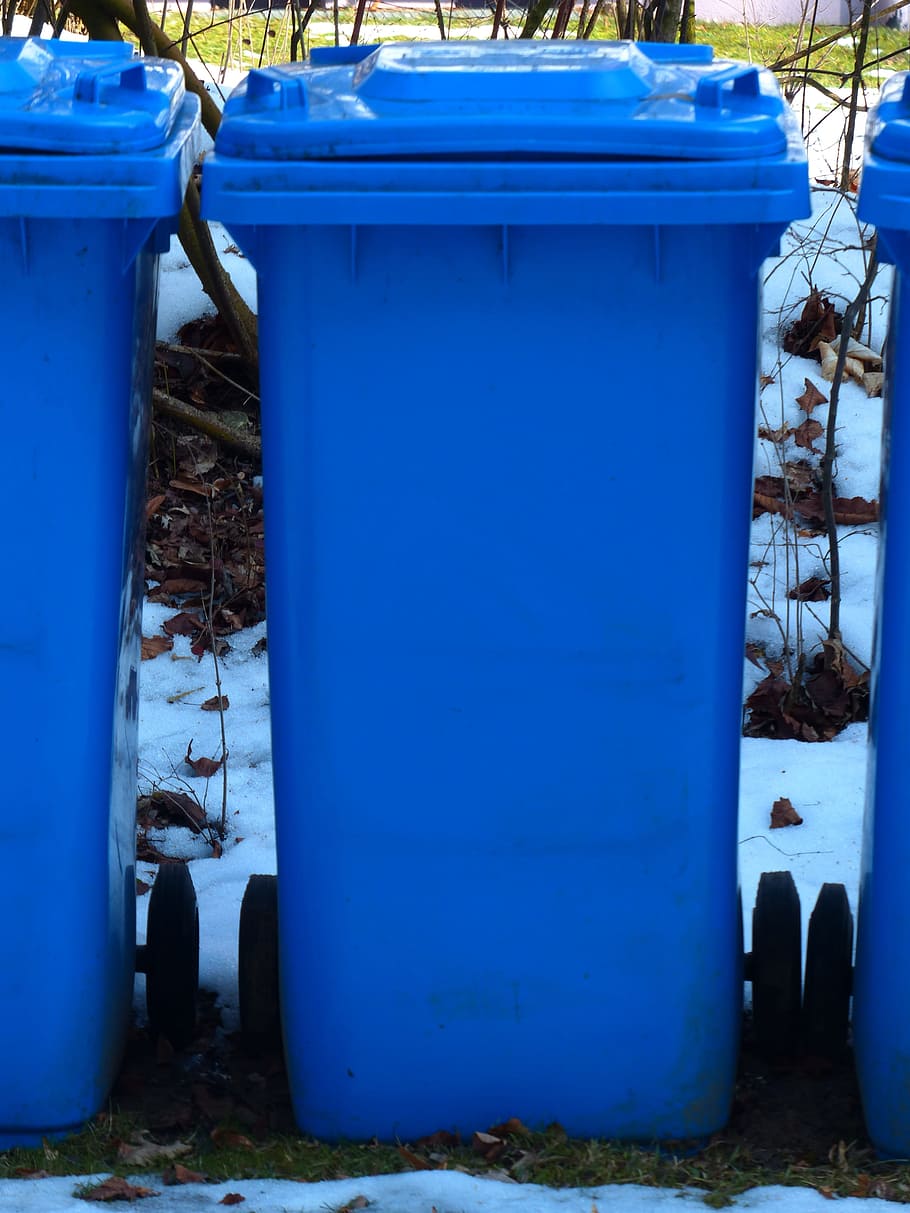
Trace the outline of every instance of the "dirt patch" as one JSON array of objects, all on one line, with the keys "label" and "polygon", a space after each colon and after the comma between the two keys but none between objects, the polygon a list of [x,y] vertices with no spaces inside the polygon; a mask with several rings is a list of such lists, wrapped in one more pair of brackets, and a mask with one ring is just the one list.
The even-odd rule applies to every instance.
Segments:
[{"label": "dirt patch", "polygon": [[[222,1033],[213,995],[204,993],[200,1000],[200,1031],[192,1047],[177,1055],[165,1043],[156,1046],[144,1030],[136,1029],[131,1035],[127,1055],[112,1096],[113,1107],[159,1138],[212,1135],[227,1126],[239,1129],[257,1143],[278,1135],[296,1133],[284,1060],[279,1053],[251,1054],[244,1050],[239,1036]],[[865,1131],[852,1057],[839,1065],[810,1060],[769,1064],[752,1052],[748,1019],[744,1028],[744,1043],[730,1124],[713,1138],[705,1153],[726,1153],[737,1159],[737,1167],[767,1170],[773,1183],[782,1171],[836,1166],[847,1150],[853,1166],[872,1153]],[[438,1139],[429,1147],[414,1144],[418,1159],[426,1155],[428,1165],[438,1165]]]}]

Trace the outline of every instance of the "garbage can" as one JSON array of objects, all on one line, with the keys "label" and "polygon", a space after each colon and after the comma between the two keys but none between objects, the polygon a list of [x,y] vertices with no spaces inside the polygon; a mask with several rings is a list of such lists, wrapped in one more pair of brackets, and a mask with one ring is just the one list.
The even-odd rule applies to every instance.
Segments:
[{"label": "garbage can", "polygon": [[120,1058],[132,1000],[135,953],[135,837],[137,682],[144,569],[142,531],[151,363],[156,314],[157,256],[174,226],[195,151],[199,102],[185,95],[181,70],[169,61],[134,59],[127,45],[0,38],[0,338],[4,371],[1,393],[7,454],[4,475],[9,506],[7,585],[0,604],[0,676],[6,700],[1,744],[5,784],[0,815],[0,912],[5,956],[0,984],[0,1148],[27,1143],[79,1126],[104,1102]]},{"label": "garbage can", "polygon": [[873,652],[868,773],[859,896],[853,998],[853,1036],[858,1077],[869,1135],[882,1154],[910,1158],[910,1105],[906,1102],[910,1075],[910,978],[903,959],[910,953],[910,907],[905,860],[910,844],[907,804],[910,799],[910,773],[907,768],[907,731],[910,714],[907,620],[910,616],[910,435],[907,431],[910,400],[910,317],[903,299],[910,256],[910,73],[900,73],[884,84],[877,107],[869,116],[859,202],[859,217],[878,226],[878,259],[895,266],[884,361],[885,373],[881,493],[881,534]]},{"label": "garbage can", "polygon": [[713,60],[710,48],[551,41],[387,45],[312,56],[311,64],[255,70],[231,97],[203,181],[204,214],[224,221],[258,269],[282,1014],[292,1095],[300,1127],[323,1138],[408,1138],[445,1128],[469,1133],[517,1116],[534,1128],[558,1121],[569,1133],[645,1140],[702,1137],[725,1123],[732,1093],[742,1002],[736,867],[737,788],[760,267],[792,217],[808,214],[807,173],[798,133],[767,71]]}]

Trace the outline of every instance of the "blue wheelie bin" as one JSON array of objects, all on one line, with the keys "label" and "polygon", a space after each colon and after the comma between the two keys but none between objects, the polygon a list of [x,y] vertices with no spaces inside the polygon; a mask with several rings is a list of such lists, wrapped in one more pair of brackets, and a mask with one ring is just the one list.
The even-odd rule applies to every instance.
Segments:
[{"label": "blue wheelie bin", "polygon": [[856,1066],[868,1130],[875,1147],[884,1155],[910,1159],[910,974],[906,961],[910,953],[910,896],[906,863],[910,852],[910,768],[908,764],[908,724],[910,712],[910,469],[910,316],[904,297],[910,265],[910,73],[893,76],[882,89],[879,103],[868,120],[858,216],[878,227],[878,259],[895,266],[888,335],[885,351],[885,410],[882,453],[881,526],[869,734],[869,755],[853,993],[853,1031]]},{"label": "blue wheelie bin", "polygon": [[137,685],[144,567],[142,540],[150,378],[157,298],[157,258],[176,222],[195,151],[199,102],[186,96],[179,67],[159,59],[134,60],[127,45],[0,38],[0,342],[4,371],[0,395],[8,453],[4,472],[12,519],[7,542],[16,550],[0,605],[0,676],[6,701],[0,747],[5,784],[0,812],[0,914],[4,940],[0,995],[0,1147],[27,1144],[79,1126],[104,1102],[119,1062],[131,1007],[135,957],[135,840]]},{"label": "blue wheelie bin", "polygon": [[798,132],[767,71],[713,59],[711,48],[550,42],[390,44],[316,54],[309,63],[254,71],[231,97],[203,181],[203,213],[224,221],[258,269],[282,1011],[291,1090],[300,1127],[323,1138],[411,1138],[443,1128],[471,1132],[516,1116],[534,1128],[558,1121],[571,1133],[650,1141],[702,1137],[725,1124],[732,1094],[743,996],[738,933],[736,835],[742,656],[753,449],[760,267],[791,219],[809,213],[807,172]]}]

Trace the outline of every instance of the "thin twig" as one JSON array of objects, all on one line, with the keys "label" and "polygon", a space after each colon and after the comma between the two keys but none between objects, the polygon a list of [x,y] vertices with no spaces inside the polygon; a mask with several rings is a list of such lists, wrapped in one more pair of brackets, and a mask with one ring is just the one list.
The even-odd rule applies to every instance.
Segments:
[{"label": "thin twig", "polygon": [[246,386],[239,383],[229,376],[209,359],[216,358],[232,358],[244,364],[243,356],[227,352],[213,351],[204,353],[197,348],[174,344],[168,344],[165,348],[172,352],[192,356],[225,382],[246,395],[247,400],[260,401],[259,395]]},{"label": "thin twig", "polygon": [[841,643],[840,623],[841,587],[838,534],[834,508],[834,468],[836,460],[836,435],[838,406],[851,334],[858,316],[864,308],[878,269],[876,256],[870,256],[865,277],[857,295],[845,310],[842,322],[835,371],[830,394],[826,431],[825,449],[821,464],[822,476],[821,490],[829,548],[831,589],[828,639]]}]

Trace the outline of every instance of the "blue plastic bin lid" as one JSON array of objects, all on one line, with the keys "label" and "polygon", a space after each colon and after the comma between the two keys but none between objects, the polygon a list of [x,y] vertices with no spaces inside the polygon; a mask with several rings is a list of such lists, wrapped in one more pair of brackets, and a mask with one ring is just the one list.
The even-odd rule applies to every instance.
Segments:
[{"label": "blue plastic bin lid", "polygon": [[123,43],[79,42],[34,39],[0,38],[0,152],[111,153],[147,150],[164,144],[181,111],[185,92],[183,72],[178,63],[157,59],[133,59],[131,46]]},{"label": "blue plastic bin lid", "polygon": [[775,80],[766,70],[742,63],[715,62],[710,47],[673,47],[617,42],[512,41],[401,43],[315,55],[310,64],[289,64],[253,71],[228,100],[215,148],[221,156],[263,160],[378,158],[531,157],[699,160],[752,159],[786,155],[788,125]]},{"label": "blue plastic bin lid", "polygon": [[877,156],[910,164],[910,73],[899,73],[888,80],[882,87],[879,103],[870,117],[865,140],[869,148]]}]

